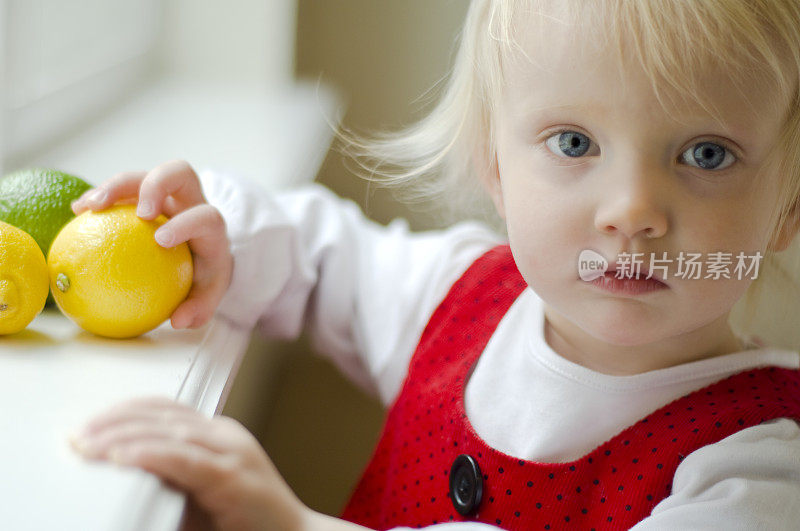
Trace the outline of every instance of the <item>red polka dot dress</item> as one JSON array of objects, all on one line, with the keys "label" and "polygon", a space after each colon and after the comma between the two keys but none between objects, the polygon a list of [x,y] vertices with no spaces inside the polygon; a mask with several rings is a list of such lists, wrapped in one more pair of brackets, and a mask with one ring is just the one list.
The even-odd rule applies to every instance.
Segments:
[{"label": "red polka dot dress", "polygon": [[673,475],[683,458],[696,450],[766,420],[784,417],[800,420],[800,374],[796,370],[768,367],[743,371],[680,398],[644,417],[576,461],[561,463],[542,463],[513,457],[489,447],[474,430],[465,413],[464,392],[468,378],[501,318],[526,286],[513,261],[508,246],[499,246],[482,255],[457,281],[432,316],[413,355],[405,381],[389,412],[377,447],[341,517],[376,530],[401,526],[420,527],[453,521],[479,521],[507,529],[627,529],[649,515],[656,504],[670,494]]}]

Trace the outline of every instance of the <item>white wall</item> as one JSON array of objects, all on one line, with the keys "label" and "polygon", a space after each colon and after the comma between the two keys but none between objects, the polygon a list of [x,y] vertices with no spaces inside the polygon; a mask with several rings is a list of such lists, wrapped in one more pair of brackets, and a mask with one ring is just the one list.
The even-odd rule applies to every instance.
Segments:
[{"label": "white wall", "polygon": [[263,88],[288,84],[293,78],[296,0],[0,0],[0,173],[17,160],[32,160],[43,149],[68,137],[160,77],[171,76],[190,79],[198,83],[223,81]]},{"label": "white wall", "polygon": [[172,75],[215,80],[236,80],[269,86],[276,83],[287,83],[293,79],[296,0],[165,0],[165,26],[163,31],[160,52],[162,67]]},{"label": "white wall", "polygon": [[3,75],[0,112],[1,139],[0,162],[8,155],[32,151],[63,134],[101,109],[111,104],[134,87],[151,69],[153,62],[151,53],[155,45],[161,11],[160,0],[0,0],[0,52]]}]

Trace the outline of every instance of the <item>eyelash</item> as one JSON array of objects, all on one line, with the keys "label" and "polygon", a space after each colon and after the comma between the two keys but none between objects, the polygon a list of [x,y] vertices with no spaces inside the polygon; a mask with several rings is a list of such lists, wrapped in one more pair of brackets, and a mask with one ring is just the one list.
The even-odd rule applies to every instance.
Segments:
[{"label": "eyelash", "polygon": [[[710,172],[720,173],[725,171],[741,160],[739,155],[736,150],[726,141],[714,139],[700,139],[690,146],[691,147],[705,142],[715,144],[723,148],[735,158],[734,162],[721,170],[711,169],[706,169],[697,166],[687,165],[692,168],[699,170],[704,170]],[[573,128],[560,128],[545,133],[542,143],[544,148],[550,156],[557,160],[570,159],[579,159],[585,157],[575,157],[559,156],[553,153],[546,145],[546,141],[553,137],[564,133],[571,132],[578,133],[587,137],[592,143],[597,144],[588,136]],[[681,156],[687,150],[685,149],[681,152]]]}]

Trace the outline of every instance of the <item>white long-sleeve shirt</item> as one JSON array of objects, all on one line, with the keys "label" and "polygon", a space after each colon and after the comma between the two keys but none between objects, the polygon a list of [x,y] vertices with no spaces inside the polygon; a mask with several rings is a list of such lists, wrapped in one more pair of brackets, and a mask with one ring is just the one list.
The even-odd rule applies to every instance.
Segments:
[{"label": "white long-sleeve shirt", "polygon": [[[307,329],[319,353],[330,357],[345,375],[389,406],[398,393],[424,326],[453,283],[479,255],[504,240],[479,223],[463,222],[445,230],[412,233],[402,219],[383,227],[366,219],[355,203],[339,198],[320,184],[272,195],[232,174],[204,171],[200,175],[206,197],[225,217],[235,259],[233,279],[217,313],[242,327],[254,327],[270,337],[292,338]],[[564,359],[549,347],[543,336],[544,317],[542,301],[531,288],[526,288],[498,325],[466,386],[466,412],[477,433],[494,448],[518,458],[543,462],[574,461],[652,411],[681,396],[740,371],[766,365],[800,369],[800,352],[752,345],[750,350],[629,376],[615,376],[599,373]],[[687,456],[676,469],[671,495],[658,504],[647,518],[634,527],[637,531],[688,529],[794,529],[800,520],[800,427],[791,419],[779,419],[743,430]],[[481,523],[448,523],[430,527],[459,531],[496,528]]]}]

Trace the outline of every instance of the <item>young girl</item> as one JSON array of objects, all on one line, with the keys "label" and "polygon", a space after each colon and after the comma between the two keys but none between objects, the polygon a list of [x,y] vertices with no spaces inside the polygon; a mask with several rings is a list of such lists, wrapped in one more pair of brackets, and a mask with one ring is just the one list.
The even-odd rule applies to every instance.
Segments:
[{"label": "young girl", "polygon": [[[190,494],[189,528],[202,521],[221,529],[320,529],[422,527],[442,525],[444,529],[789,529],[800,520],[800,354],[796,351],[756,344],[728,324],[731,308],[767,274],[800,229],[800,6],[793,0],[683,2],[663,0],[547,1],[473,0],[446,95],[429,117],[408,130],[364,145],[391,181],[406,183],[425,175],[427,191],[483,189],[508,231],[503,238],[477,222],[460,222],[446,230],[412,234],[402,221],[382,227],[367,221],[354,205],[317,186],[271,196],[230,176],[207,171],[198,176],[186,162],[171,162],[147,172],[120,174],[76,202],[74,210],[103,209],[119,200],[138,201],[139,215],[150,220],[162,211],[172,218],[155,236],[164,247],[188,241],[195,255],[196,277],[192,295],[171,317],[174,328],[202,326],[213,313],[274,336],[295,337],[306,326],[319,348],[356,382],[379,395],[390,410],[377,449],[339,520],[313,512],[294,497],[256,441],[240,425],[224,417],[209,419],[164,398],[123,403],[91,421],[73,443],[86,456],[144,468]],[[706,264],[730,256],[729,274],[681,275],[682,258],[693,252]],[[736,257],[766,257],[761,269],[744,277],[733,274]],[[608,270],[589,281],[580,272],[587,252]],[[638,252],[643,259],[640,276],[620,275],[615,269]]]}]

